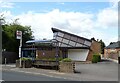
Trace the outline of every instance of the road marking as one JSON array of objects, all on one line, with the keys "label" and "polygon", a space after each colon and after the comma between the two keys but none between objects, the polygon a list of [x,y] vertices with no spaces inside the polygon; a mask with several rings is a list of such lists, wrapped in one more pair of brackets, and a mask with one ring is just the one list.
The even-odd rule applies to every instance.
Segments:
[{"label": "road marking", "polygon": [[64,73],[54,72],[50,72],[48,73],[59,74],[66,74]]},{"label": "road marking", "polygon": [[4,81],[5,80],[0,80],[0,82]]}]

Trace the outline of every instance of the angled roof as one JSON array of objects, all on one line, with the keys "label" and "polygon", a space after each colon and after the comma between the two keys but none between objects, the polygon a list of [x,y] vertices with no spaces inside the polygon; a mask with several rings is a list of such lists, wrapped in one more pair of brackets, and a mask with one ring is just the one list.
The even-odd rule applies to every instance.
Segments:
[{"label": "angled roof", "polygon": [[59,30],[61,29],[52,28],[53,33],[56,32],[60,32],[68,34],[72,36],[74,36],[88,41],[92,42],[92,40],[82,37],[79,36],[74,34],[69,33],[65,31]]},{"label": "angled roof", "polygon": [[26,41],[26,43],[51,43],[51,40],[28,40],[30,41]]},{"label": "angled roof", "polygon": [[120,41],[116,42],[113,42],[115,43],[111,44],[104,48],[107,49],[111,49],[120,48]]}]

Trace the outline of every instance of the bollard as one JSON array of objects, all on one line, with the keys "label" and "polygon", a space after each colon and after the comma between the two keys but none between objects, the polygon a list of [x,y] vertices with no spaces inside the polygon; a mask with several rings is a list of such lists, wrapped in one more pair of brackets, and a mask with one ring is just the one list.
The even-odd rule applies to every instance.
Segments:
[{"label": "bollard", "polygon": [[22,66],[21,57],[20,60],[20,69]]},{"label": "bollard", "polygon": [[5,59],[5,67],[6,65],[6,57]]}]

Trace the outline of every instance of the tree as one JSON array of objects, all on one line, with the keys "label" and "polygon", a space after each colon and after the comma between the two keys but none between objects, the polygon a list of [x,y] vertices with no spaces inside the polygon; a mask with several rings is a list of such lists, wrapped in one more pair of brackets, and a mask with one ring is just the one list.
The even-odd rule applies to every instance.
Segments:
[{"label": "tree", "polygon": [[101,43],[101,54],[104,54],[105,43],[101,40],[98,42]]},{"label": "tree", "polygon": [[18,21],[16,19],[13,23],[7,24],[2,25],[2,30],[3,28],[2,35],[2,49],[6,49],[6,51],[12,51],[18,53],[19,51],[19,47],[20,43],[18,42],[21,42],[17,39],[16,38],[16,31],[18,30],[22,31],[23,36],[22,34],[23,43],[22,44],[24,45],[26,41],[32,39],[33,38],[32,34],[32,30],[31,30],[30,26],[23,26],[16,22]]}]

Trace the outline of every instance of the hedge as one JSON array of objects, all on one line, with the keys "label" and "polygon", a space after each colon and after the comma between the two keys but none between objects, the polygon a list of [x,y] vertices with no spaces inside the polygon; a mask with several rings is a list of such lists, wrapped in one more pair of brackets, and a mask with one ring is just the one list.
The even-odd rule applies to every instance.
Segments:
[{"label": "hedge", "polygon": [[62,62],[69,62],[73,61],[69,58],[65,58],[60,61]]},{"label": "hedge", "polygon": [[94,54],[92,59],[92,63],[96,63],[101,61],[101,58],[99,54]]}]

